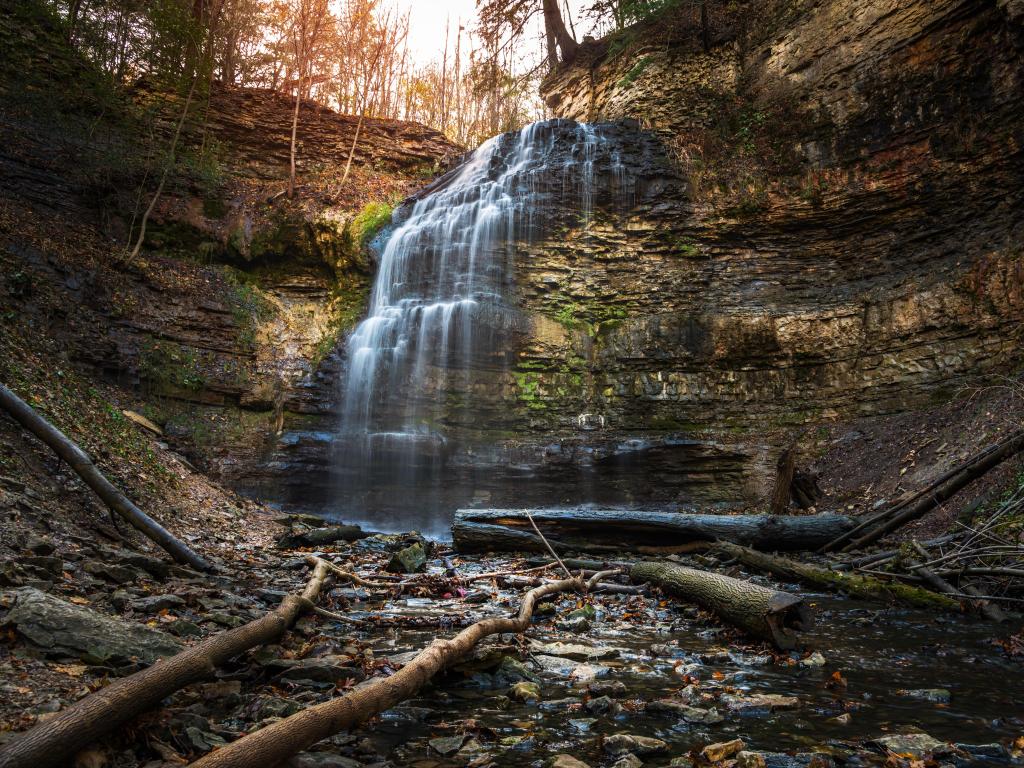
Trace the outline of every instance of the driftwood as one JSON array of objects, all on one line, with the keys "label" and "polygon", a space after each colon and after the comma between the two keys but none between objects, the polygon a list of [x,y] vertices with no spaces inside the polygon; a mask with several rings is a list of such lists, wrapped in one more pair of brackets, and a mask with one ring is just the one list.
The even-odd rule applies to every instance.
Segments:
[{"label": "driftwood", "polygon": [[278,541],[276,545],[278,549],[295,549],[301,547],[320,547],[340,541],[350,542],[369,537],[372,533],[362,530],[359,526],[349,525],[334,526],[295,531],[284,534]]},{"label": "driftwood", "polygon": [[162,660],[135,674],[120,679],[84,698],[0,748],[0,768],[60,768],[71,764],[75,754],[93,742],[119,728],[140,714],[154,708],[167,696],[184,687],[212,676],[216,668],[248,649],[276,641],[317,598],[329,574],[343,573],[326,561],[310,557],[313,573],[301,594],[286,596],[279,606],[262,617],[237,628],[217,634],[171,658]]},{"label": "driftwood", "polygon": [[517,617],[484,619],[464,629],[451,639],[436,639],[400,670],[390,677],[378,677],[342,696],[308,708],[245,736],[208,754],[193,764],[197,768],[261,768],[278,765],[293,755],[334,734],[351,728],[411,697],[440,672],[462,659],[485,637],[505,633],[522,633],[528,626],[537,602],[547,595],[576,590],[584,592],[614,572],[603,572],[595,575],[589,582],[576,578],[548,583],[526,592]]},{"label": "driftwood", "polygon": [[840,591],[853,597],[880,600],[891,600],[914,606],[958,610],[960,606],[956,600],[918,587],[896,582],[888,583],[867,575],[843,573],[777,556],[767,554],[727,542],[718,542],[714,548],[735,558],[748,567],[771,574],[779,578],[795,581],[834,591]]},{"label": "driftwood", "polygon": [[785,450],[778,460],[776,478],[769,506],[770,513],[774,515],[784,514],[790,502],[792,495],[792,487],[795,469],[796,454],[793,447]]},{"label": "driftwood", "polygon": [[637,549],[642,546],[668,546],[689,544],[696,541],[729,540],[759,549],[784,550],[806,550],[820,547],[854,525],[852,518],[831,514],[799,516],[686,514],[670,512],[632,510],[545,509],[528,510],[463,509],[456,512],[452,530],[455,550],[462,552],[497,551],[546,551],[544,545],[531,530],[530,516],[550,542],[559,544],[563,550],[596,551],[592,545],[596,542],[614,549]]},{"label": "driftwood", "polygon": [[923,488],[904,497],[879,514],[859,523],[822,547],[822,551],[828,551],[842,547],[846,551],[862,548],[873,543],[887,534],[924,515],[953,496],[969,484],[1006,459],[1024,449],[1024,430],[1011,435],[999,443],[986,449],[946,472]]},{"label": "driftwood", "polygon": [[65,461],[108,507],[165,550],[177,561],[191,566],[202,571],[214,571],[213,566],[144,512],[110,482],[97,468],[83,450],[4,385],[0,383],[0,406],[10,414],[19,424],[37,437]]},{"label": "driftwood", "polygon": [[[947,595],[966,599],[969,607],[991,621],[1000,622],[1005,621],[1007,618],[1000,608],[979,597],[977,590],[958,590],[951,584],[924,564],[910,561],[911,570],[933,588]],[[927,562],[930,556],[926,549],[914,540],[911,547]]]},{"label": "driftwood", "polygon": [[796,647],[799,642],[795,631],[810,628],[812,615],[801,598],[786,592],[770,589],[724,575],[666,563],[644,562],[633,565],[629,574],[632,581],[653,584],[678,597],[695,602],[713,612],[725,621],[757,637],[770,641],[779,649],[787,650]]}]

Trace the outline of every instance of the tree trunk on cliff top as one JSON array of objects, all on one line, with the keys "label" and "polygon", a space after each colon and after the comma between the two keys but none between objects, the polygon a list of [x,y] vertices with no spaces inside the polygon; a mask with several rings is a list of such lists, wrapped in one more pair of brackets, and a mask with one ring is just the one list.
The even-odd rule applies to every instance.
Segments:
[{"label": "tree trunk on cliff top", "polygon": [[[620,546],[624,549],[639,545],[670,546],[696,541],[726,540],[765,550],[808,550],[818,548],[854,525],[852,518],[831,514],[799,516],[682,514],[670,512],[627,510],[540,509],[528,511],[546,538],[569,548],[600,544]],[[544,547],[534,533],[524,510],[463,509],[456,512],[453,528],[454,547],[461,552],[492,551],[539,551]]]},{"label": "tree trunk on cliff top", "polygon": [[71,764],[77,752],[143,713],[158,706],[162,699],[188,685],[213,676],[216,667],[251,648],[277,640],[318,596],[328,575],[339,572],[330,563],[316,558],[309,558],[314,570],[301,595],[287,595],[278,607],[262,617],[235,629],[217,634],[169,659],[164,659],[137,673],[116,681],[88,696],[0,748],[0,768],[59,768]]},{"label": "tree trunk on cliff top", "polygon": [[811,624],[811,613],[800,598],[789,593],[770,589],[724,575],[671,564],[645,562],[634,565],[630,570],[630,578],[635,582],[646,582],[660,587],[670,594],[699,604],[727,622],[757,637],[770,641],[779,649],[786,650],[796,647],[798,642],[796,631],[809,628]]},{"label": "tree trunk on cliff top", "polygon": [[99,471],[85,452],[4,385],[0,384],[0,408],[7,411],[21,426],[31,432],[65,461],[108,507],[165,550],[177,561],[191,566],[202,571],[213,571],[214,567],[139,508],[119,490]]}]

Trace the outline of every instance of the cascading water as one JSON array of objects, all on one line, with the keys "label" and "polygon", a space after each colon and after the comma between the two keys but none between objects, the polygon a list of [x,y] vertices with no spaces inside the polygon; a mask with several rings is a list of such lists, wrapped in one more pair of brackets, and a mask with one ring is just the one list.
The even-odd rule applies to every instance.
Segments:
[{"label": "cascading water", "polygon": [[[397,211],[382,247],[368,315],[347,340],[348,366],[342,390],[342,419],[335,460],[339,482],[339,512],[380,529],[417,527],[436,531],[445,528],[452,507],[472,495],[472,488],[453,489],[454,479],[443,474],[446,459],[456,448],[449,433],[453,422],[471,426],[482,401],[500,401],[502,392],[479,390],[473,372],[507,368],[515,332],[526,321],[516,307],[514,288],[516,259],[533,240],[545,232],[555,211],[572,211],[577,226],[589,224],[595,200],[595,161],[603,141],[599,128],[562,121],[548,121],[490,139],[423,196]],[[621,164],[611,149],[609,185],[619,184]]]}]

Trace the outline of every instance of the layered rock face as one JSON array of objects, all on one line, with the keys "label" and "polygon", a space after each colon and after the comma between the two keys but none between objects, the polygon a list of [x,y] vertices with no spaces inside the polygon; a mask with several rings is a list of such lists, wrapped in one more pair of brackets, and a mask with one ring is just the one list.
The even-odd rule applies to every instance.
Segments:
[{"label": "layered rock face", "polygon": [[[967,384],[1020,365],[1024,306],[1022,236],[1022,28],[1007,8],[993,3],[834,2],[758,6],[753,28],[702,52],[695,40],[636,44],[615,56],[605,42],[585,46],[577,63],[550,76],[543,89],[549,104],[563,117],[601,121],[636,118],[650,131],[619,125],[618,152],[597,163],[593,216],[561,209],[541,237],[519,243],[514,277],[524,321],[505,367],[480,365],[470,387],[493,394],[467,414],[455,406],[444,428],[452,443],[448,463],[458,494],[496,505],[521,502],[535,493],[544,501],[759,503],[769,491],[776,458],[783,447],[823,420],[897,412],[949,396]],[[625,174],[635,192],[628,201],[600,199],[616,174]],[[550,158],[553,172],[574,158]],[[509,480],[532,477],[529,489]]]},{"label": "layered rock face", "polygon": [[[540,346],[538,392],[547,407],[544,426],[567,425],[580,405],[599,416],[605,430],[633,434],[706,435],[757,461],[775,431],[825,419],[899,411],[950,394],[972,379],[1019,365],[1024,276],[1021,140],[1024,136],[1020,20],[995,3],[850,3],[837,0],[785,9],[762,5],[754,31],[703,53],[692,39],[666,47],[661,41],[614,57],[601,43],[589,46],[575,65],[554,73],[543,85],[548,102],[565,118],[601,120],[637,117],[660,137],[681,177],[644,171],[647,189],[662,188],[627,212],[597,223],[586,237],[561,238],[521,264],[525,305],[541,308],[556,299],[573,305],[589,328]],[[555,371],[582,348],[587,383],[576,403],[550,394]],[[767,490],[764,461],[748,491],[755,499]]]}]

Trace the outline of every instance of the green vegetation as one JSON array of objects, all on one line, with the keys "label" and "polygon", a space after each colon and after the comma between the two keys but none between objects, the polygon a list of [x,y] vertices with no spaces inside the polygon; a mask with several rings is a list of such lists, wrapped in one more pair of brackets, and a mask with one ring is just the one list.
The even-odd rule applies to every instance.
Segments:
[{"label": "green vegetation", "polygon": [[620,80],[618,85],[623,88],[628,87],[634,83],[644,72],[651,62],[651,56],[645,56],[636,63]]},{"label": "green vegetation", "polygon": [[139,355],[139,373],[149,389],[156,394],[165,394],[180,390],[196,392],[202,389],[206,383],[200,352],[192,347],[165,340],[160,340],[150,337],[144,342]]},{"label": "green vegetation", "polygon": [[345,283],[338,283],[333,290],[331,300],[331,316],[327,327],[316,344],[310,356],[311,363],[315,369],[334,349],[341,338],[352,330],[365,314],[371,286],[369,279],[359,276],[351,279]]},{"label": "green vegetation", "polygon": [[240,270],[226,267],[224,273],[228,286],[227,298],[235,325],[238,329],[238,344],[245,351],[251,350],[255,345],[258,326],[272,318],[275,312],[274,307],[248,275]]},{"label": "green vegetation", "polygon": [[365,248],[377,233],[390,222],[395,206],[385,202],[369,202],[362,209],[353,219],[350,225],[350,230],[354,245],[358,248]]},{"label": "green vegetation", "polygon": [[590,335],[595,335],[606,329],[616,326],[628,317],[628,312],[626,308],[620,305],[606,303],[600,300],[594,299],[581,303],[563,296],[553,296],[551,302],[553,310],[550,316],[566,328],[570,330],[581,330]]}]

